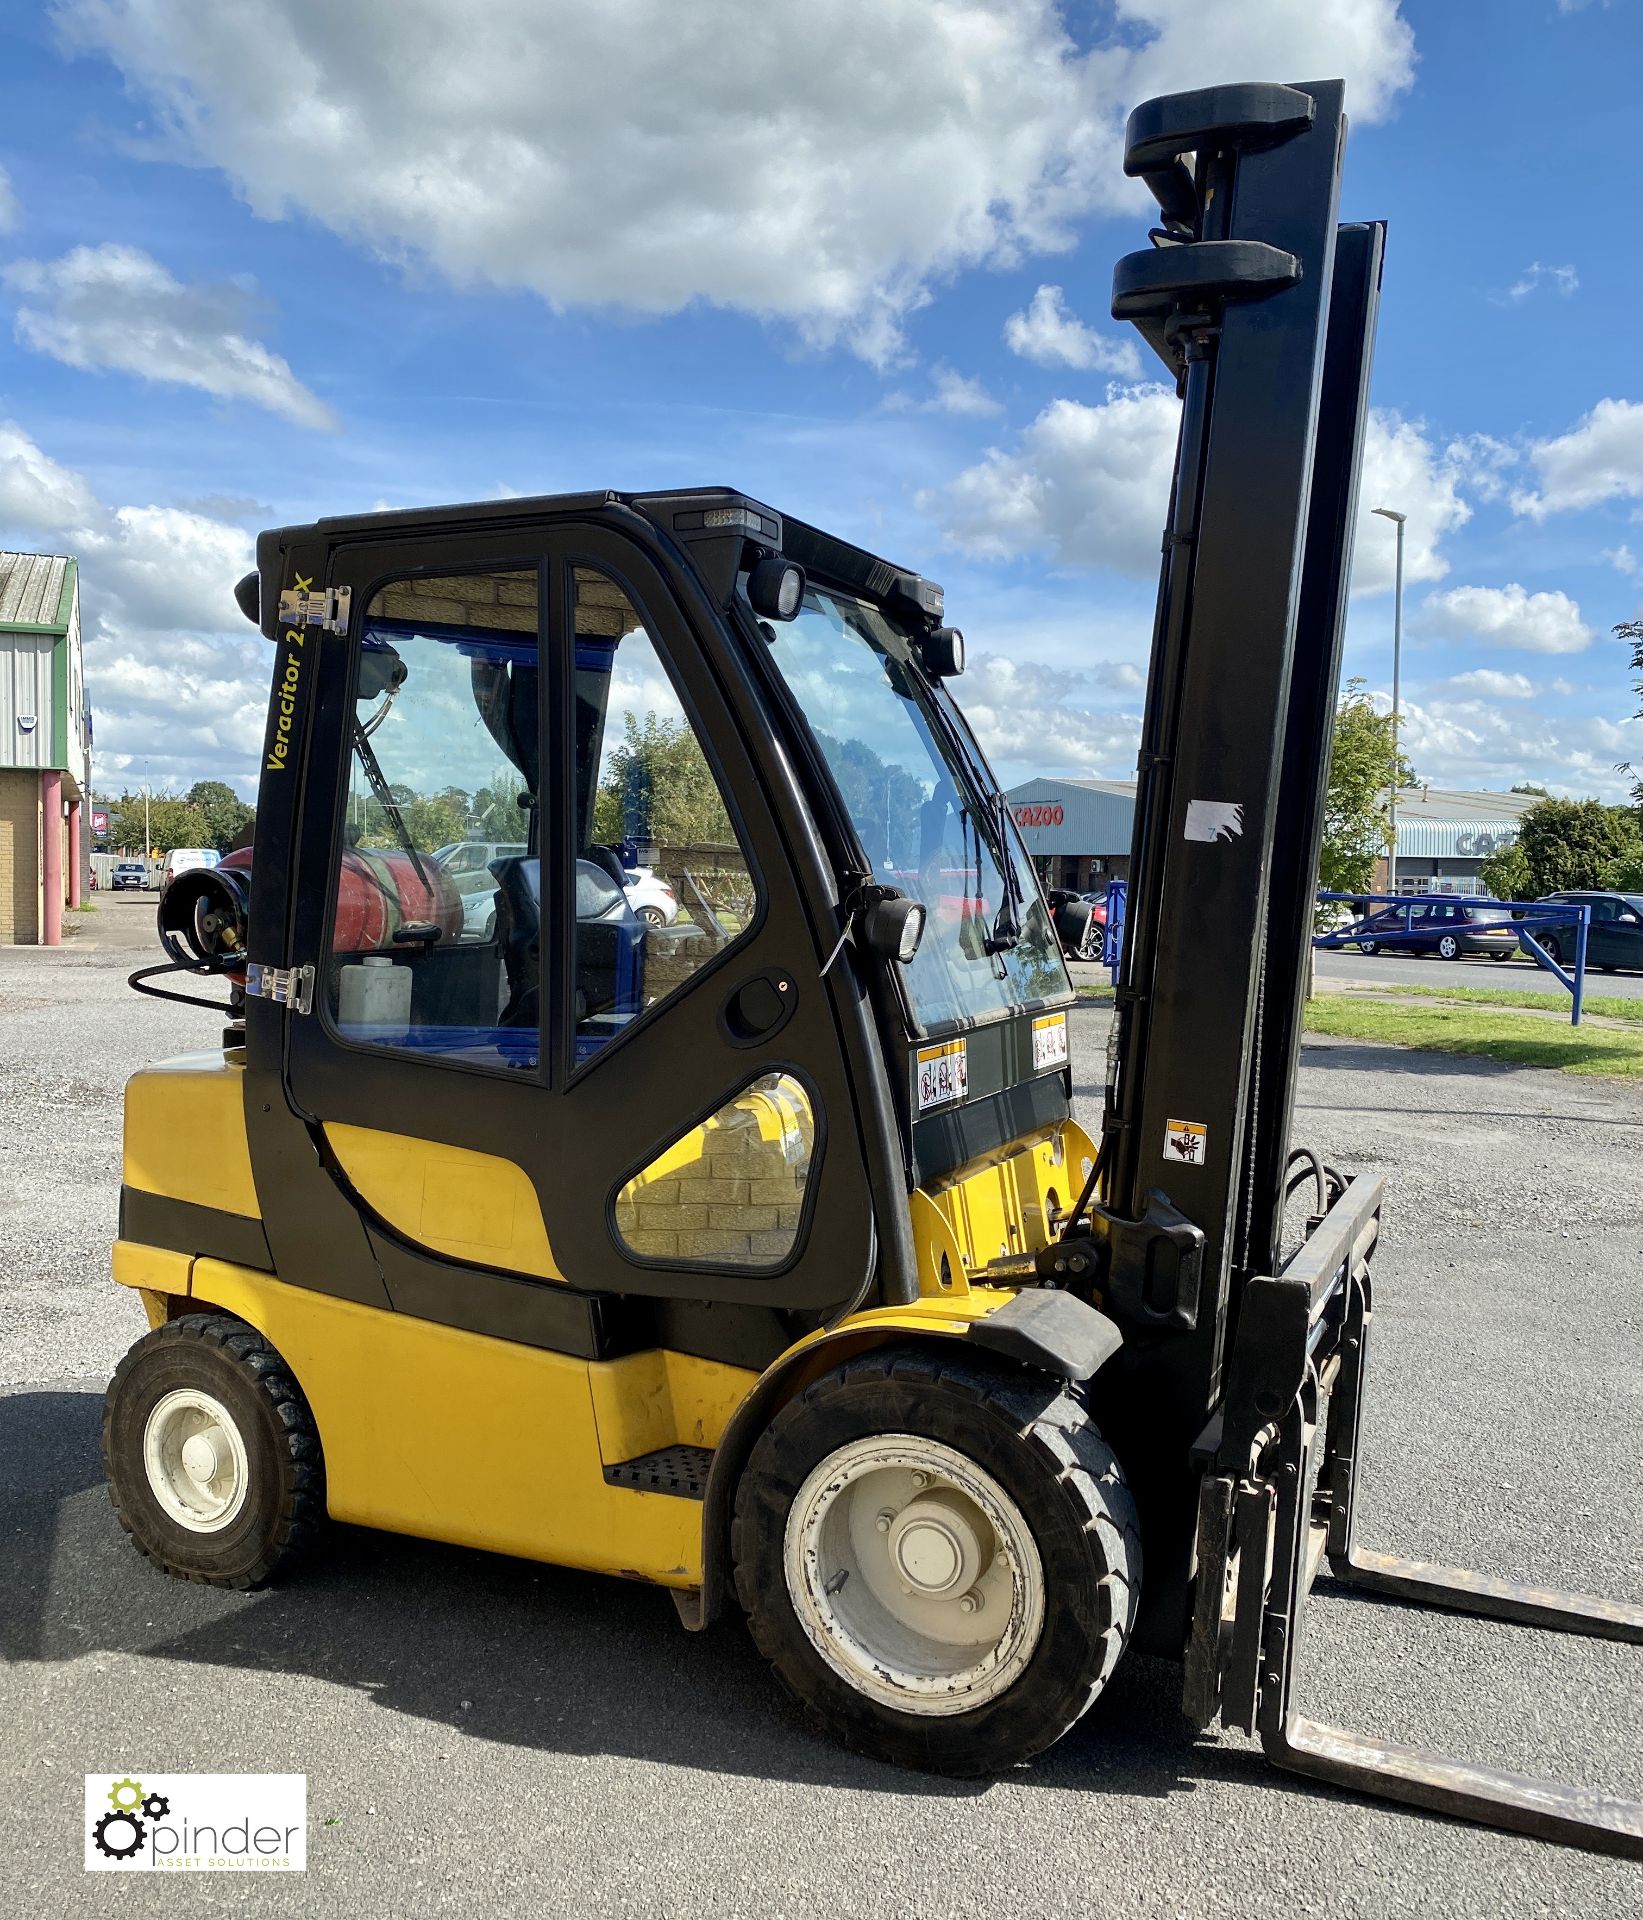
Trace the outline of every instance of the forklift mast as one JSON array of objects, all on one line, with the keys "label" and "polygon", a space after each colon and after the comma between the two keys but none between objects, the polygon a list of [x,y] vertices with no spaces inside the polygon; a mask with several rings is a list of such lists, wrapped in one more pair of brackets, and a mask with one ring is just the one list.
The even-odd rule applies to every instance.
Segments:
[{"label": "forklift mast", "polygon": [[[1126,1320],[1114,1431],[1142,1512],[1150,1589],[1136,1643],[1184,1655],[1187,1715],[1256,1731],[1278,1764],[1337,1784],[1600,1851],[1643,1854],[1643,1808],[1590,1791],[1515,1776],[1314,1724],[1295,1710],[1292,1685],[1306,1599],[1324,1564],[1337,1585],[1537,1627],[1643,1643],[1643,1608],[1536,1588],[1358,1549],[1352,1529],[1383,1180],[1342,1175],[1290,1141],[1317,867],[1384,238],[1381,224],[1336,224],[1344,122],[1341,83],[1233,85],[1153,99],[1130,116],[1124,169],[1147,184],[1162,212],[1151,246],[1116,265],[1111,311],[1134,324],[1173,374],[1183,403],[1141,746],[1125,942],[1117,987],[1103,1138],[1092,1186],[1103,1299]],[[1317,1193],[1300,1245],[1286,1245],[1285,1207],[1305,1188]]]}]

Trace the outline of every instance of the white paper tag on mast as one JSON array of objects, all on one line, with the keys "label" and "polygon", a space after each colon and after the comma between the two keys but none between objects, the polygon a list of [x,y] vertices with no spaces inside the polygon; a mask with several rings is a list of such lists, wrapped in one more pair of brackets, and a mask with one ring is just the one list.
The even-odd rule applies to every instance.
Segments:
[{"label": "white paper tag on mast", "polygon": [[1194,799],[1188,802],[1183,838],[1189,842],[1212,843],[1222,840],[1231,841],[1243,834],[1243,803]]}]

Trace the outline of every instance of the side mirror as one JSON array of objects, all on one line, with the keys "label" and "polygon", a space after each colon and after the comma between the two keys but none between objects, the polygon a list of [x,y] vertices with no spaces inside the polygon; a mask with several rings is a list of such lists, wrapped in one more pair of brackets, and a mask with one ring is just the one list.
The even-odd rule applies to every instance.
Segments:
[{"label": "side mirror", "polygon": [[923,904],[899,895],[891,895],[874,900],[863,912],[861,922],[862,935],[869,949],[879,955],[905,965],[914,958],[923,936],[926,922],[926,909]]},{"label": "side mirror", "polygon": [[1064,952],[1074,955],[1082,955],[1085,951],[1095,919],[1095,910],[1092,904],[1073,895],[1067,895],[1053,907],[1053,917],[1057,935]]}]

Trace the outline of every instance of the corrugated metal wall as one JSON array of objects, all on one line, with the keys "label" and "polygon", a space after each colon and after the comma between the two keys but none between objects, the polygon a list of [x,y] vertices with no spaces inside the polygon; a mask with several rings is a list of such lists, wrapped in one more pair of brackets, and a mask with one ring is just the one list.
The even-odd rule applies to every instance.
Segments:
[{"label": "corrugated metal wall", "polygon": [[53,747],[53,651],[58,642],[50,635],[0,633],[0,765],[40,770],[51,767]]}]

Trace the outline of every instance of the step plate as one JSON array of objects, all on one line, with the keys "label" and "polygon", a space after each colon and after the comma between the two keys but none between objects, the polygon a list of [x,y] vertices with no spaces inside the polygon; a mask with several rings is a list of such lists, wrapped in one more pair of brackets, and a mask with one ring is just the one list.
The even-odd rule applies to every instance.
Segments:
[{"label": "step plate", "polygon": [[607,1484],[699,1501],[704,1498],[714,1450],[686,1444],[676,1444],[620,1463],[605,1466],[603,1472]]}]

